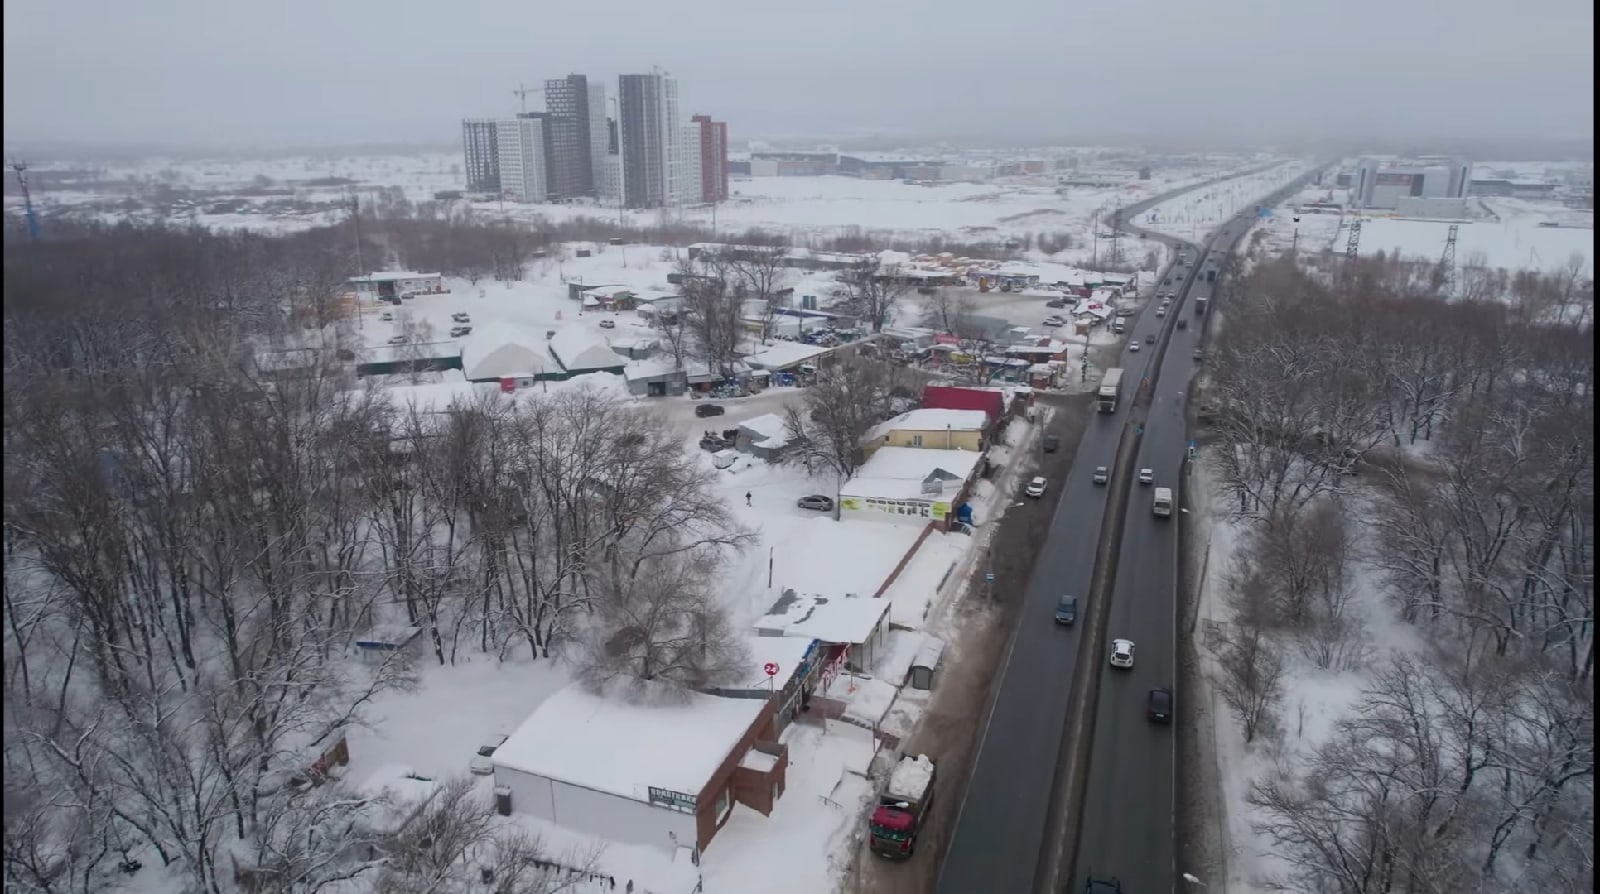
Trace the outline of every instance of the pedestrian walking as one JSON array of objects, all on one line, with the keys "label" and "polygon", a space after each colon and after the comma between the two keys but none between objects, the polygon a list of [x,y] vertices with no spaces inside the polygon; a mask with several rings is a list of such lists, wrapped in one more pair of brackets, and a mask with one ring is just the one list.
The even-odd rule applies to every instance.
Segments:
[{"label": "pedestrian walking", "polygon": [[746,499],[747,507],[752,506],[752,496],[751,492],[746,492]]}]

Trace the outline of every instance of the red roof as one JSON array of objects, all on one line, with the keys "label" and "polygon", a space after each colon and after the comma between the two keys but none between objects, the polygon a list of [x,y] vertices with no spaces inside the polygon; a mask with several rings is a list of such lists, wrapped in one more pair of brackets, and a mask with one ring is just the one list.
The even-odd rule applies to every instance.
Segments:
[{"label": "red roof", "polygon": [[931,385],[925,386],[921,407],[928,409],[981,410],[988,414],[990,426],[997,424],[1004,412],[1004,400],[1001,392],[946,386],[938,386]]},{"label": "red roof", "polygon": [[914,815],[908,811],[888,806],[880,806],[875,809],[871,819],[871,824],[893,832],[906,832],[911,830],[914,825],[915,819]]}]

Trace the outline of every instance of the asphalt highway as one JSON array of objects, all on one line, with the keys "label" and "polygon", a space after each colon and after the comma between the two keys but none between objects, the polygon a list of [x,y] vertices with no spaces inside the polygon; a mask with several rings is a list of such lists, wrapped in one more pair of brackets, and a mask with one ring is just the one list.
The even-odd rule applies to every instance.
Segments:
[{"label": "asphalt highway", "polygon": [[[1137,382],[1140,358],[1154,353],[1133,353],[1124,356],[1125,377],[1122,399],[1115,414],[1094,414],[1079,445],[1067,479],[1050,485],[1067,488],[1050,523],[1049,549],[1036,558],[1030,581],[996,581],[996,588],[1024,586],[1016,632],[1003,662],[1002,680],[983,724],[977,757],[940,871],[939,890],[951,894],[982,892],[1022,892],[1031,891],[1041,848],[1080,639],[1078,628],[1053,623],[1055,605],[1062,594],[1086,595],[1106,501],[1106,488],[1091,483],[1094,467],[1112,462]],[[1157,322],[1148,306],[1134,331],[1139,338]]]}]

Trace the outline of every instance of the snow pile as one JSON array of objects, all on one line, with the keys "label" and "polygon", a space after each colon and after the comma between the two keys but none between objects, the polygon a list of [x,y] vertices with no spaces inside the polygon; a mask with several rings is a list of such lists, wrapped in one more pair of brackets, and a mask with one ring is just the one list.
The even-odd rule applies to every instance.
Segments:
[{"label": "snow pile", "polygon": [[932,781],[934,770],[934,763],[925,755],[904,757],[892,773],[885,794],[890,797],[913,801],[923,795]]}]

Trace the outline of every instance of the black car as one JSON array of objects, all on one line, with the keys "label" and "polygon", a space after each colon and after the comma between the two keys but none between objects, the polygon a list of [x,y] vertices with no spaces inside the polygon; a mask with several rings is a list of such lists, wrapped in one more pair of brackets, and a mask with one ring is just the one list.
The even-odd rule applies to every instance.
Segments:
[{"label": "black car", "polygon": [[723,406],[714,404],[701,404],[696,407],[695,415],[701,418],[724,415],[725,409]]},{"label": "black car", "polygon": [[1153,722],[1170,723],[1172,718],[1173,706],[1173,692],[1167,687],[1158,687],[1150,690],[1147,699],[1147,718]]},{"label": "black car", "polygon": [[1146,344],[1154,344],[1156,340],[1156,336],[1153,334],[1147,334],[1144,340]]},{"label": "black car", "polygon": [[1069,626],[1075,624],[1078,606],[1078,600],[1076,596],[1064,595],[1059,598],[1055,611],[1055,622]]},{"label": "black car", "polygon": [[1045,306],[1049,308],[1063,308],[1066,306],[1066,302],[1062,299],[1053,299],[1046,302]]},{"label": "black car", "polygon": [[1091,876],[1087,880],[1085,888],[1086,894],[1120,894],[1123,890],[1120,880],[1114,877],[1110,878],[1098,878]]},{"label": "black car", "polygon": [[1052,453],[1057,451],[1060,443],[1058,437],[1053,435],[1044,436],[1042,447],[1043,451],[1047,453]]}]

